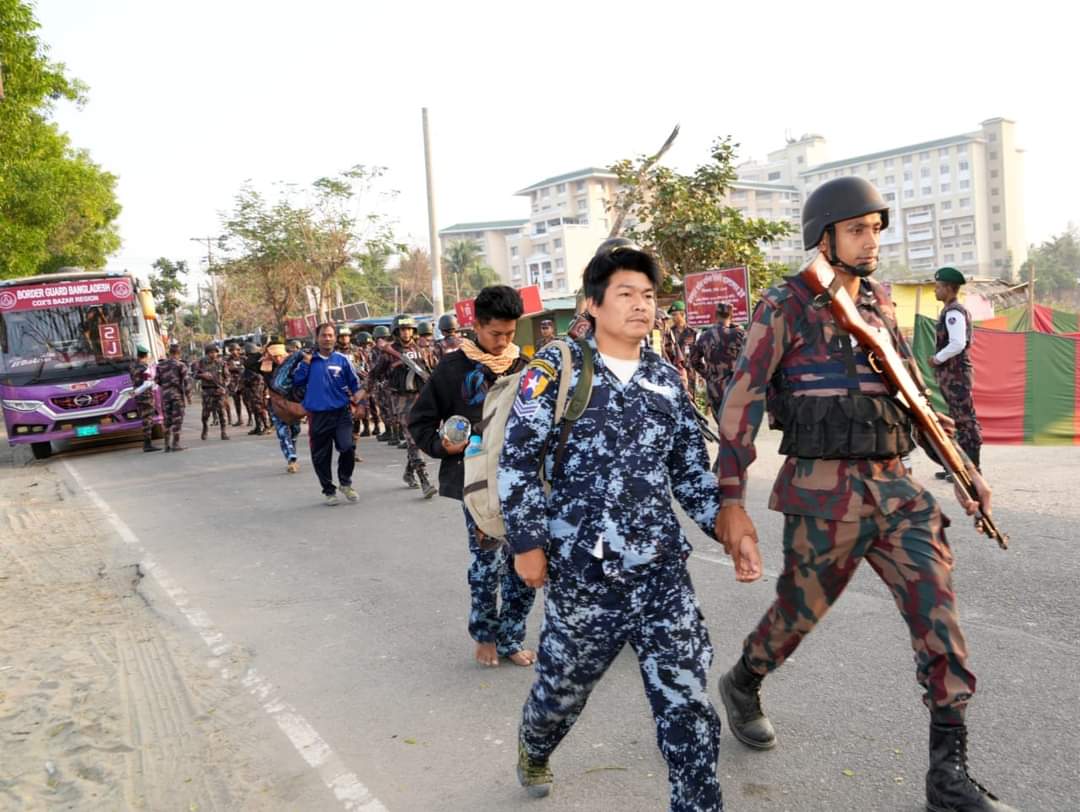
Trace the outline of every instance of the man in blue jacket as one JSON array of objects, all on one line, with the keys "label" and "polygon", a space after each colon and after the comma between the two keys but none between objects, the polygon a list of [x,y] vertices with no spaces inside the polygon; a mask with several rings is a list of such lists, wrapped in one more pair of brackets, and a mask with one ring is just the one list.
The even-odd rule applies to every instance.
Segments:
[{"label": "man in blue jacket", "polygon": [[297,365],[293,380],[294,386],[307,386],[303,404],[309,415],[309,440],[313,467],[319,480],[327,506],[338,505],[337,491],[331,473],[332,452],[335,445],[339,454],[338,465],[338,481],[341,491],[349,502],[356,502],[359,496],[350,484],[355,464],[355,448],[352,432],[352,419],[350,404],[360,403],[360,384],[347,357],[334,351],[336,335],[333,323],[325,323],[319,326],[317,333],[317,353],[305,352],[302,360]]}]

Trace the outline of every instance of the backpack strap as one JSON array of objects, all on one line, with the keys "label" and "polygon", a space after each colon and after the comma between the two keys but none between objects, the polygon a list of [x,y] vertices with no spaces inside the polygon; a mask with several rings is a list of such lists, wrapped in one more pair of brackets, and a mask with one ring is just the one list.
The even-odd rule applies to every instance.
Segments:
[{"label": "backpack strap", "polygon": [[[591,399],[594,366],[591,346],[585,340],[575,339],[582,352],[583,361],[581,371],[573,396],[568,407],[563,410],[559,408],[559,401],[556,407],[556,425],[560,425],[560,434],[555,454],[552,472],[554,478],[558,476],[568,440],[574,422],[583,414]],[[559,397],[565,405],[565,395],[573,369],[569,348],[563,341],[561,350],[564,354],[562,371],[560,375],[560,386]]]}]

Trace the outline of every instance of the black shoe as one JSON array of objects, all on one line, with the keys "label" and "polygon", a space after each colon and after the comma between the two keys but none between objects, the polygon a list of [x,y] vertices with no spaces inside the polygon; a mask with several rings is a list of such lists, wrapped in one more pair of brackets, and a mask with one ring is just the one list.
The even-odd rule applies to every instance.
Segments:
[{"label": "black shoe", "polygon": [[734,736],[745,745],[753,749],[764,750],[772,749],[776,743],[775,732],[770,721],[761,708],[760,695],[760,688],[763,678],[749,671],[740,659],[736,666],[722,676],[719,683],[719,691],[726,713],[728,724]]},{"label": "black shoe", "polygon": [[204,422],[201,434],[201,440],[206,441],[208,434],[208,426]]},{"label": "black shoe", "polygon": [[932,722],[930,727],[929,768],[926,778],[926,808],[931,812],[1018,812],[1015,808],[1002,802],[967,773],[967,725],[941,725]]},{"label": "black shoe", "polygon": [[389,443],[392,437],[392,433],[388,430],[385,430],[383,433],[378,435],[376,439],[380,442]]},{"label": "black shoe", "polygon": [[160,451],[163,449],[161,447],[153,446],[150,440],[146,440],[148,441],[144,441],[143,452],[153,452]]}]

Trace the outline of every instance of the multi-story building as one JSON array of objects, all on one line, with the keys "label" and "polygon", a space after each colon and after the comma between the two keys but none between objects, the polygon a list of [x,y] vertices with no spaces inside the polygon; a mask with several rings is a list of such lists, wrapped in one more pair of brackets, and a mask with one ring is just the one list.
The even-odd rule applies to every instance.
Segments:
[{"label": "multi-story building", "polygon": [[738,209],[744,218],[758,218],[786,222],[792,227],[789,235],[773,243],[761,245],[767,261],[799,266],[807,255],[802,249],[800,232],[802,193],[798,186],[790,184],[738,181],[731,185],[727,198],[728,205]]},{"label": "multi-story building", "polygon": [[[733,186],[731,204],[742,207],[739,186],[755,185],[754,206],[746,205],[748,215],[755,216],[759,189],[767,188],[773,196],[795,189],[803,198],[825,180],[845,175],[860,175],[878,186],[890,206],[890,225],[882,239],[881,266],[924,273],[942,265],[953,265],[969,276],[1013,277],[1026,258],[1023,215],[1022,152],[1016,145],[1014,121],[1002,118],[984,120],[977,131],[836,161],[827,161],[825,138],[809,134],[768,155],[766,162],[751,162],[738,167],[739,183]],[[773,219],[790,219],[790,206],[786,215],[773,214]]]},{"label": "multi-story building", "polygon": [[615,199],[618,177],[607,169],[591,167],[539,181],[515,193],[530,200],[530,215],[527,226],[522,232],[508,236],[506,242],[510,284],[516,286],[539,284],[544,297],[575,292],[580,287],[582,274],[597,245],[609,235],[611,223],[608,205]]},{"label": "multi-story building", "polygon": [[494,269],[503,283],[510,284],[510,270],[508,260],[507,239],[522,232],[528,224],[528,219],[510,220],[456,224],[440,230],[439,234],[441,250],[444,256],[453,242],[470,241],[478,248],[478,261]]}]

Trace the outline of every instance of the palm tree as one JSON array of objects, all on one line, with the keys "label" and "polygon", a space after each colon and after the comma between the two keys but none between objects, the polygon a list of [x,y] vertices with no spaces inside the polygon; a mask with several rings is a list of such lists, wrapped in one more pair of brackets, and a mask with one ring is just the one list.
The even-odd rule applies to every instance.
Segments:
[{"label": "palm tree", "polygon": [[471,240],[459,240],[450,244],[443,258],[444,271],[449,272],[454,275],[455,289],[455,301],[460,301],[460,281],[463,274],[469,273],[473,266],[477,264],[481,253],[479,246]]}]

